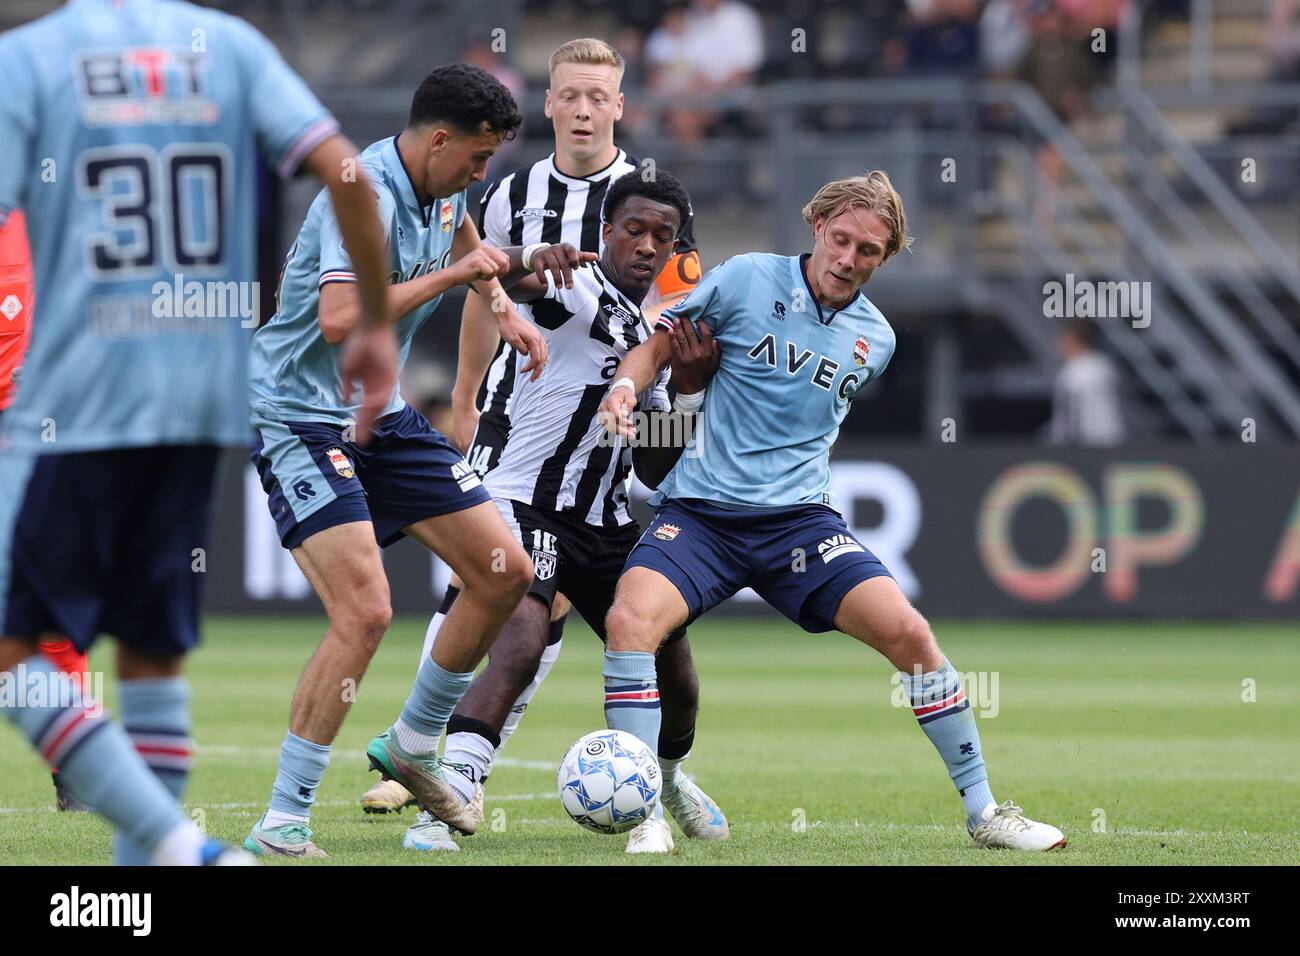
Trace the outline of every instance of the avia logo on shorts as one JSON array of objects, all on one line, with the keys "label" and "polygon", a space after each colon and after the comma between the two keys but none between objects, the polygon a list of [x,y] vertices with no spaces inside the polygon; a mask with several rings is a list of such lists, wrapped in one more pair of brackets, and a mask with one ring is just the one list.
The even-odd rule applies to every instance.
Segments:
[{"label": "avia logo on shorts", "polygon": [[353,464],[340,448],[335,447],[328,450],[326,454],[330,462],[338,474],[345,479],[352,479],[355,475]]},{"label": "avia logo on shorts", "polygon": [[854,539],[850,536],[845,534],[837,534],[823,541],[818,547],[818,551],[825,563],[829,563],[839,556],[855,552],[865,553],[865,549]]},{"label": "avia logo on shorts", "polygon": [[462,459],[451,466],[451,472],[453,477],[457,482],[462,492],[467,492],[481,485],[481,481],[477,473],[465,460]]},{"label": "avia logo on shorts", "polygon": [[657,528],[654,533],[655,537],[661,540],[668,541],[674,540],[680,533],[681,529],[676,525],[665,523]]}]

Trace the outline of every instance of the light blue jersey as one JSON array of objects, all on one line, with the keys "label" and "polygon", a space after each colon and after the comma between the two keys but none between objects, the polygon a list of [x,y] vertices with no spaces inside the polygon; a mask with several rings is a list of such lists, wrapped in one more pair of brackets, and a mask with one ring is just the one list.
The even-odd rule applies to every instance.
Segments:
[{"label": "light blue jersey", "polygon": [[294,172],[304,156],[339,129],[336,123],[268,41],[247,23],[223,13],[172,0],[74,0],[54,13],[0,36],[0,218],[16,207],[25,209],[36,273],[33,332],[16,399],[5,422],[16,449],[47,453],[186,443],[243,444],[248,438],[246,399],[248,337],[256,324],[255,219],[258,191],[254,153],[258,148],[283,176]]},{"label": "light blue jersey", "polygon": [[711,270],[685,299],[663,313],[657,326],[669,329],[677,316],[705,321],[721,345],[721,365],[707,389],[695,439],[650,500],[655,508],[667,499],[701,499],[736,508],[785,508],[806,504],[834,505],[830,492],[829,455],[853,396],[862,385],[883,373],[897,344],[895,334],[878,309],[861,293],[839,312],[820,307],[806,281],[801,258],[752,253],[733,257]]},{"label": "light blue jersey", "polygon": [[[345,426],[352,421],[359,406],[344,404],[339,387],[339,358],[342,347],[326,343],[318,324],[320,288],[328,283],[357,281],[326,191],[315,198],[289,254],[281,280],[278,313],[254,335],[251,364],[251,388],[254,419],[325,422]],[[386,241],[390,284],[406,282],[448,266],[453,241],[468,206],[464,190],[450,198],[438,198],[422,207],[393,137],[370,145],[359,158],[374,188]],[[441,295],[404,316],[396,326],[401,360],[404,365],[414,333],[437,308]],[[401,410],[404,402],[396,385],[383,416]]]}]

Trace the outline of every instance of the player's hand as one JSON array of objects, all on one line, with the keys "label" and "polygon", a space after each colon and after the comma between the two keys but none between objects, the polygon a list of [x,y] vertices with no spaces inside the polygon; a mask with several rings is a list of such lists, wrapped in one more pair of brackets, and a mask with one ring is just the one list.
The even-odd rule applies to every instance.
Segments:
[{"label": "player's hand", "polygon": [[464,256],[451,266],[457,283],[463,285],[495,277],[509,270],[509,257],[502,250],[489,246],[480,246]]},{"label": "player's hand", "polygon": [[720,347],[707,324],[701,321],[697,323],[681,317],[675,319],[670,337],[672,345],[672,384],[678,393],[692,394],[705,389],[720,365]]},{"label": "player's hand", "polygon": [[546,283],[546,272],[550,273],[556,287],[573,288],[572,271],[584,264],[597,261],[600,256],[594,252],[581,252],[568,243],[557,243],[536,251],[531,258],[532,272],[542,283]]},{"label": "player's hand", "polygon": [[468,455],[479,422],[480,412],[472,399],[466,402],[458,402],[453,393],[452,404],[452,441],[463,455]]},{"label": "player's hand", "polygon": [[360,407],[357,413],[355,443],[364,445],[369,441],[372,424],[389,402],[397,379],[398,353],[395,332],[391,326],[378,327],[363,327],[352,330],[344,344],[339,366],[343,401],[347,404],[352,402],[353,383],[360,380],[363,390]]},{"label": "player's hand", "polygon": [[548,350],[546,340],[536,326],[526,319],[506,300],[503,309],[495,312],[501,337],[518,352],[528,356],[529,360],[519,372],[523,373],[532,372],[530,380],[535,381],[540,375],[548,360]]},{"label": "player's hand", "polygon": [[624,385],[610,391],[603,400],[597,414],[597,420],[609,433],[622,436],[632,441],[636,436],[636,431],[631,416],[638,403],[637,398],[631,389]]}]

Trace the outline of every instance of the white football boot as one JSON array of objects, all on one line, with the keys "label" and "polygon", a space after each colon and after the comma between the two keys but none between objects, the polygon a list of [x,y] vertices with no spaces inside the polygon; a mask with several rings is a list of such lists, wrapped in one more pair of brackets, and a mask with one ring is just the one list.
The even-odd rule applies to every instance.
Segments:
[{"label": "white football boot", "polygon": [[670,825],[662,817],[652,816],[631,831],[625,852],[630,854],[651,853],[669,853],[675,848]]},{"label": "white football boot", "polygon": [[416,799],[403,785],[392,779],[382,779],[361,796],[361,807],[367,813],[381,813],[400,812],[404,807],[417,805]]},{"label": "white football boot", "polygon": [[678,771],[671,784],[665,783],[661,799],[663,805],[673,817],[685,836],[692,838],[714,840],[725,840],[729,838],[729,824],[717,804],[685,773]]},{"label": "white football boot", "polygon": [[1021,808],[1009,800],[999,804],[990,803],[982,812],[982,822],[972,830],[968,828],[976,846],[983,848],[1005,848],[1030,851],[1044,851],[1066,846],[1066,839],[1059,829],[1048,824],[1033,821],[1025,817]]},{"label": "white football boot", "polygon": [[417,814],[416,821],[405,833],[402,844],[403,848],[425,851],[459,852],[459,847],[452,836],[450,828],[446,823],[436,818],[427,811],[422,810]]}]

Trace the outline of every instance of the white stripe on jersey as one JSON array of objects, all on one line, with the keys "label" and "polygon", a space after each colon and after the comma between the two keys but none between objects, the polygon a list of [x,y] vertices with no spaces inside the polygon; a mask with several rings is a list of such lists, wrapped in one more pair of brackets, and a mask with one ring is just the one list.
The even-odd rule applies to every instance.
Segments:
[{"label": "white stripe on jersey", "polygon": [[[565,175],[555,165],[554,153],[530,166],[512,173],[495,183],[484,196],[481,204],[480,231],[485,243],[500,247],[541,242],[567,242],[581,251],[602,252],[601,210],[608,184],[638,167],[620,148],[615,159],[603,169],[581,179]],[[479,394],[478,408],[484,412],[510,414],[510,390],[514,385],[517,362],[514,351],[503,344],[498,349]],[[682,240],[691,243],[685,248],[694,248],[690,232],[684,227]],[[657,302],[657,292],[652,288],[645,304]]]},{"label": "white stripe on jersey", "polygon": [[[494,497],[516,500],[542,510],[573,510],[589,524],[609,527],[629,524],[626,487],[632,452],[620,438],[602,442],[604,430],[595,417],[620,360],[651,334],[639,307],[624,296],[595,264],[573,271],[574,289],[557,288],[549,278],[546,298],[519,305],[520,311],[540,328],[547,341],[550,360],[536,382],[516,373],[510,408],[511,432],[498,465],[484,478],[485,486]],[[668,369],[663,370],[654,387],[638,397],[639,410],[668,411]]]}]

